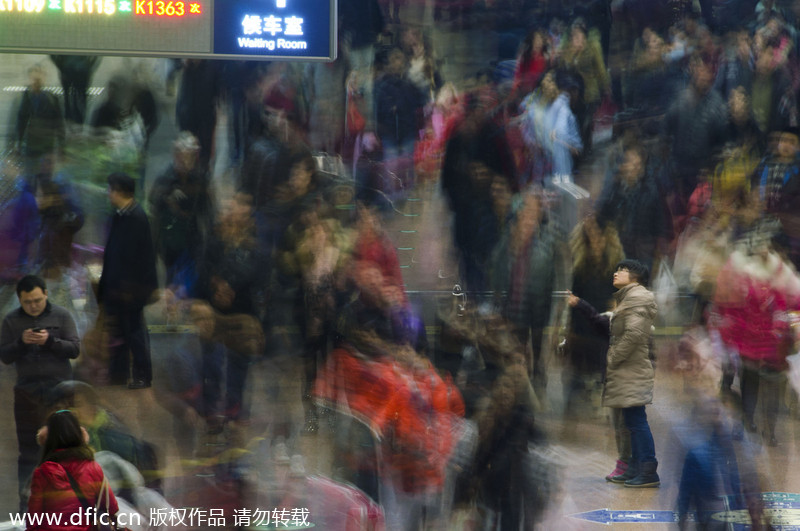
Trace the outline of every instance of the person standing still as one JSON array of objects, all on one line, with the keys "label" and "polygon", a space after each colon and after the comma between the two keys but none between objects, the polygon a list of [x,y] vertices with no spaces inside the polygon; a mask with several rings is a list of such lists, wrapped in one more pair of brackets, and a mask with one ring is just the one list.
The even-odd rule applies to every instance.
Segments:
[{"label": "person standing still", "polygon": [[135,182],[129,175],[122,173],[112,173],[108,178],[108,194],[110,202],[115,209],[104,254],[103,269],[98,288],[98,297],[111,331],[109,377],[111,385],[128,384],[129,389],[141,389],[150,387],[152,378],[151,356],[149,342],[143,311],[158,287],[156,268],[156,258],[149,221],[142,207],[134,198]]},{"label": "person standing still", "polygon": [[652,403],[655,372],[654,362],[651,356],[652,327],[657,311],[654,295],[645,286],[649,276],[649,268],[636,260],[626,259],[619,263],[613,276],[612,285],[618,290],[614,295],[615,307],[610,316],[606,314],[600,315],[592,306],[570,294],[569,305],[584,313],[594,322],[608,328],[610,338],[603,394],[603,406],[621,409],[625,426],[630,434],[632,457],[625,472],[610,478],[610,482],[623,484],[627,487],[656,487],[660,486],[654,442],[645,410],[646,405]]},{"label": "person standing still", "polygon": [[37,432],[46,419],[51,400],[50,393],[60,382],[72,379],[72,369],[69,360],[77,358],[80,351],[80,342],[75,323],[67,310],[48,301],[48,294],[45,281],[38,276],[27,275],[17,283],[16,292],[21,306],[5,316],[0,333],[0,360],[7,365],[15,364],[17,379],[14,389],[14,414],[19,448],[18,471],[20,507],[23,512],[27,509],[27,486],[38,461],[40,451],[36,439]]}]

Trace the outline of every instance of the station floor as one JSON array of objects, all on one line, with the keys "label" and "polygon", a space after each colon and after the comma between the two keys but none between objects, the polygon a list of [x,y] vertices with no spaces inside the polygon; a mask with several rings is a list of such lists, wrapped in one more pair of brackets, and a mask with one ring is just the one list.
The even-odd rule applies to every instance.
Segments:
[{"label": "station floor", "polygon": [[[553,465],[557,488],[549,499],[545,519],[537,529],[556,530],[602,529],[604,525],[612,525],[614,529],[648,530],[674,528],[676,503],[681,472],[686,449],[697,442],[705,426],[692,415],[693,405],[682,376],[663,369],[658,371],[654,402],[647,410],[656,445],[662,487],[655,489],[632,489],[606,482],[603,477],[614,467],[615,445],[606,411],[587,401],[577,414],[566,418],[559,412],[559,367],[551,366],[551,382],[548,387],[548,400],[543,411],[537,413],[537,425],[545,431],[548,441],[545,454]],[[334,477],[338,472],[332,469],[335,430],[323,422],[315,435],[302,435],[303,413],[300,401],[299,368],[287,362],[279,366],[264,362],[252,366],[249,393],[252,404],[252,423],[234,433],[199,439],[194,460],[178,457],[172,417],[161,406],[153,390],[133,391],[120,387],[98,388],[103,400],[128,426],[132,432],[155,445],[164,468],[164,497],[176,507],[196,507],[214,503],[225,496],[224,485],[216,485],[223,491],[217,494],[197,483],[203,475],[202,459],[236,447],[244,448],[256,458],[263,441],[276,445],[275,419],[290,420],[293,427],[286,442],[289,455],[303,455],[306,473]],[[761,491],[765,498],[765,515],[773,521],[774,529],[793,530],[800,526],[800,510],[797,505],[800,494],[799,454],[800,430],[795,403],[788,397],[780,418],[777,435],[779,446],[773,447],[763,444],[759,435],[746,433],[744,440],[735,444],[741,468],[750,467],[758,470]],[[14,371],[4,368],[0,376],[0,403],[9,405],[0,411],[0,523],[16,510],[16,444],[12,411]],[[153,334],[153,356],[157,357],[161,348],[169,348],[172,339],[162,334]],[[744,523],[745,513],[727,515],[732,521],[730,529],[750,529]],[[447,523],[438,522],[433,529],[461,529],[455,513]],[[278,379],[281,383],[281,393],[275,398],[267,389]],[[155,378],[168,378],[166,371]]]}]

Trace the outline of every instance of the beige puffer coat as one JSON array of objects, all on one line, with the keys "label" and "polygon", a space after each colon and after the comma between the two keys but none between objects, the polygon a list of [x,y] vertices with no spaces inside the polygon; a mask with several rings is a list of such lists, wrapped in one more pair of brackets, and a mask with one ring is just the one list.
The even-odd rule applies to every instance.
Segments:
[{"label": "beige puffer coat", "polygon": [[649,350],[653,322],[657,312],[657,306],[653,294],[640,284],[629,284],[614,294],[617,304],[610,322],[610,345],[607,355],[606,379],[603,394],[603,405],[608,407],[623,408],[652,404],[655,371]]}]

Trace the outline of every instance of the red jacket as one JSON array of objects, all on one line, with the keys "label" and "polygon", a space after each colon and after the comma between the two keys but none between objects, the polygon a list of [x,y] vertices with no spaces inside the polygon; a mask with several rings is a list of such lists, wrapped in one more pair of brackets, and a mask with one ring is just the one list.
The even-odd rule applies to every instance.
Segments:
[{"label": "red jacket", "polygon": [[380,233],[369,235],[363,234],[359,236],[353,250],[353,255],[355,259],[373,263],[382,272],[385,283],[400,288],[402,295],[403,306],[408,307],[408,301],[403,278],[396,250],[389,238]]},{"label": "red jacket", "polygon": [[748,257],[746,253],[738,250],[733,253],[719,275],[715,297],[715,306],[720,318],[718,326],[722,339],[726,344],[735,348],[743,359],[753,364],[779,370],[786,369],[785,352],[782,352],[782,344],[790,333],[786,312],[796,310],[800,304],[800,280],[794,270],[773,253],[762,263],[758,257]]},{"label": "red jacket", "polygon": [[532,55],[526,59],[520,58],[517,63],[517,67],[514,76],[514,89],[520,97],[524,97],[535,89],[538,85],[541,78],[548,67],[548,59],[544,54]]},{"label": "red jacket", "polygon": [[455,445],[456,418],[464,415],[464,401],[452,381],[442,379],[432,367],[413,370],[387,358],[364,359],[342,347],[331,352],[327,363],[320,371],[314,385],[313,395],[316,399],[353,416],[368,425],[384,442],[383,453],[385,464],[399,477],[399,484],[405,492],[417,493],[426,491],[430,488],[442,488],[446,464]]},{"label": "red jacket", "polygon": [[[94,521],[86,521],[84,509],[68,478],[65,469],[69,472],[89,503],[94,508],[103,482],[104,474],[99,464],[94,461],[71,459],[60,463],[51,461],[44,462],[34,470],[31,486],[31,493],[28,504],[28,515],[26,531],[44,530],[51,531],[88,531],[94,526]],[[110,491],[108,513],[115,516],[119,508],[114,494]],[[37,521],[39,514],[43,517],[43,521]],[[60,525],[53,520],[60,517]]]}]

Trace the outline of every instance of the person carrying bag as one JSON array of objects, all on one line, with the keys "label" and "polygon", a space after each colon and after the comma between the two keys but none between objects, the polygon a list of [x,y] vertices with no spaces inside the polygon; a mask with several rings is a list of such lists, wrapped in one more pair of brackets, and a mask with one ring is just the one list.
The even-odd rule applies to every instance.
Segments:
[{"label": "person carrying bag", "polygon": [[[108,531],[120,529],[116,525],[116,518],[119,507],[100,466],[94,459],[94,452],[88,445],[88,433],[80,425],[75,415],[68,410],[59,410],[49,416],[46,425],[38,432],[37,439],[43,448],[41,461],[32,476],[26,531]],[[93,508],[89,499],[96,500]]]}]

